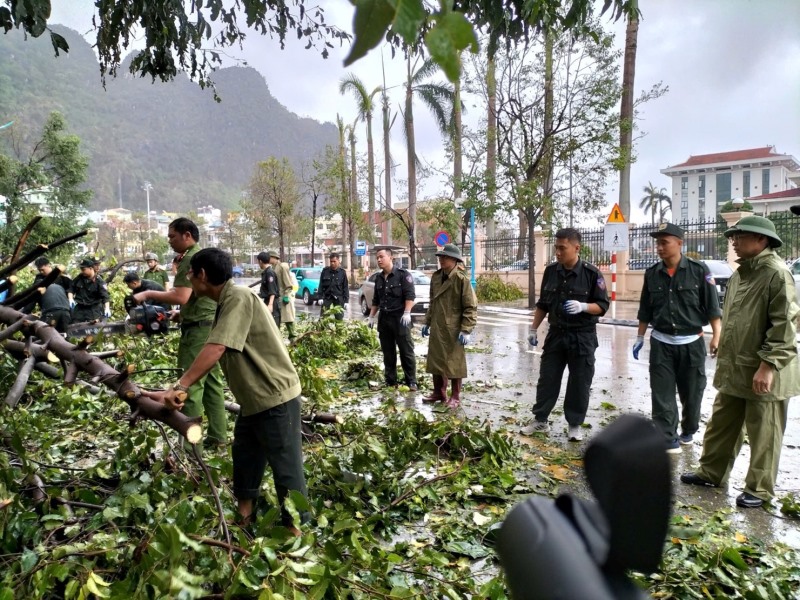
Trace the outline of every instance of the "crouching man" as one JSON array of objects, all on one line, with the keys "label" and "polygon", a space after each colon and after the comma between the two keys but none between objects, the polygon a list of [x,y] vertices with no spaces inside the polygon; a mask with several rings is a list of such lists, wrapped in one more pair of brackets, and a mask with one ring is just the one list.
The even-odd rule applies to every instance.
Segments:
[{"label": "crouching man", "polygon": [[169,391],[150,394],[177,411],[182,405],[177,392],[188,392],[188,387],[199,380],[219,362],[241,411],[235,425],[232,451],[234,490],[242,525],[255,521],[255,505],[267,464],[271,467],[281,510],[282,523],[294,533],[300,535],[284,505],[285,499],[291,489],[307,495],[301,444],[300,397],[301,385],[274,320],[268,313],[262,300],[248,288],[234,285],[232,278],[232,260],[228,254],[216,247],[199,251],[191,257],[188,277],[195,295],[213,299],[218,306],[211,330],[204,346],[192,364]]}]

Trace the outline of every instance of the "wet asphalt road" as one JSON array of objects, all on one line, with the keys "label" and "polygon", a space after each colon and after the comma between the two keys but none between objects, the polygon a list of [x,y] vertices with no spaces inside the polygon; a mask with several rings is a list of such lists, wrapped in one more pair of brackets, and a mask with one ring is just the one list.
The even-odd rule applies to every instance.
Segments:
[{"label": "wet asphalt road", "polygon": [[[479,309],[478,325],[473,336],[474,341],[467,356],[469,377],[466,382],[461,406],[468,416],[488,419],[496,425],[515,432],[530,419],[530,409],[534,400],[541,350],[528,346],[527,337],[531,317],[529,311],[518,308],[485,307]],[[622,413],[631,412],[650,416],[650,402],[648,364],[649,346],[647,341],[638,361],[632,358],[630,351],[636,335],[634,326],[599,324],[598,329],[599,346],[596,353],[596,369],[587,417],[586,440],[579,444],[567,442],[566,423],[560,409],[566,384],[566,372],[562,382],[561,399],[551,418],[551,443],[583,448],[591,436]],[[736,461],[728,486],[717,489],[698,488],[680,483],[678,477],[683,472],[692,470],[702,452],[702,437],[715,394],[712,384],[715,361],[708,356],[706,363],[708,381],[704,396],[700,429],[692,445],[684,446],[682,454],[673,456],[673,491],[676,501],[689,505],[698,505],[709,510],[733,508],[732,519],[744,534],[769,541],[777,539],[800,548],[800,529],[797,522],[783,518],[775,505],[768,510],[735,508],[735,497],[743,490],[745,474],[749,460],[749,447],[745,445]],[[789,422],[785,436],[776,491],[779,498],[789,492],[800,492],[800,405],[795,401],[790,403]],[[417,339],[416,352],[420,360],[419,373],[421,384],[425,386],[424,361],[428,346],[424,340]],[[406,404],[432,416],[431,406],[421,403],[421,393],[404,397]],[[635,317],[635,305],[620,303],[616,315],[619,323]],[[347,318],[363,319],[355,293],[352,293]],[[585,496],[591,495],[583,481],[562,490]],[[298,299],[296,306],[298,311],[319,315],[319,306],[306,306]],[[545,323],[538,332],[542,341],[546,332]],[[417,332],[420,319],[415,317]]]}]

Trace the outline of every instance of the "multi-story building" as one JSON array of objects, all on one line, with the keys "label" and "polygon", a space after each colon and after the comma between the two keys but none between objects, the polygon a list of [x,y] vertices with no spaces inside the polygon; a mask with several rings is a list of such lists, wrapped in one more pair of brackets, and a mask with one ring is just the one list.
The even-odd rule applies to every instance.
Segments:
[{"label": "multi-story building", "polygon": [[[796,188],[800,183],[800,163],[791,155],[777,153],[772,146],[758,148],[693,156],[683,163],[659,171],[672,178],[672,212],[674,221],[703,220],[714,218],[722,205],[735,198],[751,199],[755,209],[759,197]],[[765,212],[762,207],[755,212]]]}]

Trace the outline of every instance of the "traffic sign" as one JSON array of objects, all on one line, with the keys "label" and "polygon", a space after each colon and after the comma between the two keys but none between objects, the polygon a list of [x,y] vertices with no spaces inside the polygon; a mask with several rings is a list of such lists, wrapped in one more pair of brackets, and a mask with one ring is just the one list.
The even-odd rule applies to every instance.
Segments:
[{"label": "traffic sign", "polygon": [[441,230],[436,233],[434,237],[435,244],[438,246],[443,246],[450,243],[451,239],[449,235],[446,231]]},{"label": "traffic sign", "polygon": [[629,243],[628,226],[626,222],[618,223],[610,222],[605,225],[604,230],[604,241],[603,250],[612,252],[627,251],[629,248]]},{"label": "traffic sign", "polygon": [[625,219],[623,214],[620,208],[618,203],[615,203],[610,213],[608,218],[607,223],[625,223]]},{"label": "traffic sign", "polygon": [[355,251],[355,255],[358,256],[364,256],[366,255],[367,245],[365,241],[356,241]]}]

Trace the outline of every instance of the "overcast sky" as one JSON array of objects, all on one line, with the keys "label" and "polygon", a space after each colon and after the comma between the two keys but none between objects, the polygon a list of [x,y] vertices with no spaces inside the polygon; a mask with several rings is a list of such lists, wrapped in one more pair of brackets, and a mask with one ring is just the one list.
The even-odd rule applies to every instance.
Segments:
[{"label": "overcast sky", "polygon": [[[658,170],[682,162],[692,155],[774,145],[778,152],[800,156],[800,0],[640,0],[642,19],[639,31],[636,76],[636,90],[644,90],[661,81],[670,88],[668,94],[643,106],[638,126],[648,134],[638,141],[631,179],[633,220],[645,220],[637,204],[648,181],[670,190],[670,180]],[[376,50],[347,70],[342,63],[348,48],[334,49],[327,61],[295,39],[290,39],[284,52],[270,39],[250,34],[239,57],[262,73],[273,96],[293,112],[319,120],[334,122],[338,112],[349,123],[355,118],[354,100],[338,94],[339,81],[350,72],[356,73],[370,90],[382,83],[380,52]],[[415,110],[417,129],[417,152],[426,160],[444,169],[442,144],[433,124],[422,107]],[[54,4],[51,19],[84,33],[90,31],[93,0],[72,0]],[[392,61],[386,49],[387,85],[396,87],[393,98],[395,111],[403,98],[400,86],[405,78],[405,64],[399,57]],[[326,20],[352,32],[352,6],[341,0],[320,3],[327,7]],[[405,178],[405,151],[399,116],[393,130],[393,152],[398,178]],[[618,46],[624,46],[624,24],[605,21],[608,28],[616,32]],[[617,200],[617,182],[609,182],[608,208]],[[378,116],[373,125],[378,153],[381,122]],[[442,187],[429,184],[425,193],[436,193]],[[358,141],[365,151],[363,126]]]}]

